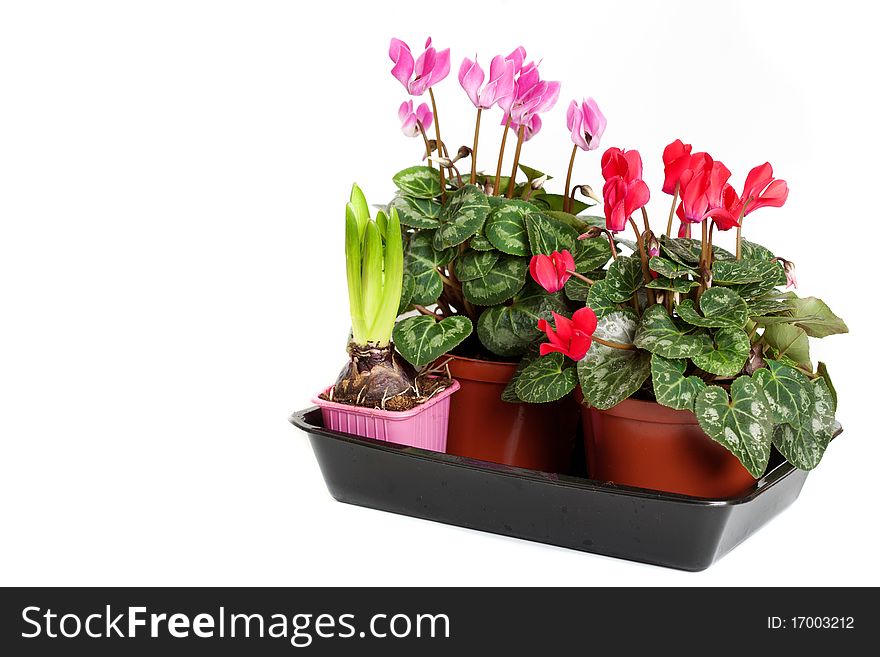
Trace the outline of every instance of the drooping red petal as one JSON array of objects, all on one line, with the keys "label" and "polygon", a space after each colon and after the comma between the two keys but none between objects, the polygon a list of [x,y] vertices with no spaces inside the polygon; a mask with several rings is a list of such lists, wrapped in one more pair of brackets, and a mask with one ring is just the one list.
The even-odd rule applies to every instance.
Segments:
[{"label": "drooping red petal", "polygon": [[530,273],[533,279],[543,288],[551,293],[557,292],[560,288],[556,269],[552,260],[546,255],[540,254],[532,257],[530,264]]},{"label": "drooping red petal", "polygon": [[580,331],[587,335],[591,336],[597,328],[597,318],[595,312],[589,307],[584,307],[574,312],[572,319],[575,329]]},{"label": "drooping red petal", "polygon": [[628,217],[638,210],[646,205],[650,198],[650,191],[647,185],[644,181],[639,179],[633,182],[629,187],[626,194],[625,205],[625,212]]},{"label": "drooping red petal", "polygon": [[767,187],[761,195],[754,201],[748,205],[746,212],[748,214],[762,207],[781,207],[786,202],[789,192],[787,184],[784,180],[773,180]]},{"label": "drooping red petal", "polygon": [[744,200],[757,198],[773,179],[773,170],[770,162],[765,163],[752,168],[746,178],[742,197]]},{"label": "drooping red petal", "polygon": [[583,359],[587,353],[591,345],[592,341],[590,336],[576,329],[573,333],[569,348],[567,354],[572,360],[579,361]]},{"label": "drooping red petal", "polygon": [[567,345],[571,338],[573,326],[572,322],[570,319],[551,311],[553,316],[556,331],[556,335],[563,344]]}]

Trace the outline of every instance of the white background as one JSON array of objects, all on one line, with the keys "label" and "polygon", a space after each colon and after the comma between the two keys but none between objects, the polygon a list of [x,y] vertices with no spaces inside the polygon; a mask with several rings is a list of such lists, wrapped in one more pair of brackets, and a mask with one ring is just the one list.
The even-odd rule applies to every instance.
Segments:
[{"label": "white background", "polygon": [[[0,11],[0,345],[0,584],[232,585],[429,584],[629,585],[879,584],[876,547],[878,442],[876,381],[877,187],[876,27],[863,2],[484,2],[442,3],[152,2],[4,2]],[[553,548],[339,504],[329,498],[305,437],[285,420],[335,377],[344,360],[347,314],[342,245],[343,209],[351,183],[358,180],[372,203],[389,199],[392,173],[416,162],[421,146],[400,134],[396,111],[406,92],[389,74],[388,39],[397,35],[419,51],[427,34],[453,53],[452,75],[436,88],[444,137],[452,146],[470,142],[474,112],[455,76],[462,57],[479,53],[482,64],[522,43],[564,90],[542,133],[524,147],[523,162],[563,177],[571,145],[564,126],[567,101],[592,94],[609,118],[603,145],[640,149],[654,197],[648,209],[659,225],[670,200],[660,193],[662,147],[677,136],[727,163],[739,187],[748,169],[768,159],[792,189],[787,206],[750,215],[745,234],[797,263],[802,295],[822,296],[849,323],[851,335],[831,337],[813,349],[829,366],[841,398],[839,418],[846,428],[792,508],[703,574],[690,574]],[[480,165],[490,169],[500,132],[497,111],[484,119]],[[575,180],[601,187],[597,153],[579,156]]]}]

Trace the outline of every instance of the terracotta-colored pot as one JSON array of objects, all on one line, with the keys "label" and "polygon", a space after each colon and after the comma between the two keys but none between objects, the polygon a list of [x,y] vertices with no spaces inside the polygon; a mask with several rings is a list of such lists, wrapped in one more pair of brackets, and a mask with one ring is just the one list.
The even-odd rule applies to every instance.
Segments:
[{"label": "terracotta-colored pot", "polygon": [[605,411],[582,406],[585,447],[589,477],[597,480],[706,498],[725,498],[739,495],[752,486],[756,481],[734,455],[703,432],[693,413],[669,408],[653,402],[629,399]]},{"label": "terracotta-colored pot", "polygon": [[571,470],[578,417],[577,405],[570,397],[548,404],[514,404],[503,401],[500,396],[516,369],[516,364],[485,361],[455,356],[448,363],[451,376],[460,383],[460,390],[451,398],[447,446],[447,453],[548,472],[567,473]]}]

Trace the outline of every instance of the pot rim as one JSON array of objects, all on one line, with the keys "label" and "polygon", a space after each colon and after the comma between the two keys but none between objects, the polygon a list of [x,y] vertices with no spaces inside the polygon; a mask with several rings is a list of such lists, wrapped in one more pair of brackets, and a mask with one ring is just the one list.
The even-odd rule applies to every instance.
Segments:
[{"label": "pot rim", "polygon": [[320,398],[319,394],[324,394],[334,386],[328,386],[312,397],[311,402],[322,409],[326,408],[336,411],[393,421],[407,420],[419,414],[446,399],[460,388],[460,383],[453,378],[451,385],[425,402],[420,404],[413,408],[405,411],[397,411],[378,409],[338,403]]},{"label": "pot rim", "polygon": [[[489,383],[507,384],[515,372],[518,366],[517,362],[492,361],[448,354],[439,358],[437,362],[444,362],[446,358],[453,378]],[[461,370],[456,372],[453,370]]]},{"label": "pot rim", "polygon": [[699,423],[695,415],[692,411],[674,409],[660,404],[658,402],[628,398],[615,406],[608,409],[599,409],[588,407],[592,411],[616,417],[648,423],[663,424],[698,425]]}]

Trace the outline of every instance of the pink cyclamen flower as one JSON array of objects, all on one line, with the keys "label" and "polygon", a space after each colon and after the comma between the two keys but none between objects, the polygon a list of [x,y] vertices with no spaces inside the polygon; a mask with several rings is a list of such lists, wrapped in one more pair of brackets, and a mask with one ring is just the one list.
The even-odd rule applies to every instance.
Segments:
[{"label": "pink cyclamen flower", "polygon": [[570,103],[567,113],[567,126],[571,134],[572,142],[583,150],[588,151],[597,149],[607,124],[606,119],[593,98],[588,98],[579,105],[575,100]]},{"label": "pink cyclamen flower", "polygon": [[[535,114],[530,117],[525,125],[524,136],[523,141],[526,142],[536,135],[542,129],[542,121],[539,115]],[[513,120],[509,114],[504,114],[500,125],[504,126],[507,125],[507,121],[510,120],[510,128],[517,134],[521,125]]]},{"label": "pink cyclamen flower", "polygon": [[419,123],[421,123],[421,129],[427,131],[433,123],[433,114],[426,103],[421,103],[415,111],[413,109],[413,100],[403,102],[399,109],[398,114],[401,124],[401,128],[404,134],[409,137],[416,137],[420,135]]},{"label": "pink cyclamen flower", "polygon": [[473,104],[479,109],[488,109],[497,103],[501,104],[514,93],[514,63],[506,60],[501,56],[497,56],[492,59],[490,66],[489,82],[481,89],[485,76],[484,72],[477,62],[466,58],[462,62],[458,76],[459,82]]},{"label": "pink cyclamen flower", "polygon": [[537,328],[546,334],[550,342],[540,344],[539,352],[541,356],[554,352],[559,352],[576,361],[583,360],[592,343],[592,336],[597,327],[597,318],[592,308],[586,307],[575,311],[571,320],[552,311],[555,327],[555,331],[545,319],[538,320]]},{"label": "pink cyclamen flower", "polygon": [[557,81],[544,81],[540,79],[527,89],[523,90],[523,86],[518,83],[515,100],[512,104],[509,112],[513,122],[520,125],[529,123],[530,119],[535,115],[546,112],[554,107],[558,99],[561,88],[561,84]]},{"label": "pink cyclamen flower", "polygon": [[560,252],[555,251],[549,255],[540,254],[532,257],[529,268],[532,278],[549,293],[555,293],[562,289],[571,276],[569,272],[575,270],[575,262],[573,257],[567,249]]},{"label": "pink cyclamen flower", "polygon": [[408,45],[404,42],[395,38],[390,39],[389,56],[394,63],[391,73],[407,90],[412,96],[420,96],[431,87],[444,79],[450,71],[450,53],[449,49],[438,52],[431,45],[431,37],[426,40],[425,50],[415,61]]},{"label": "pink cyclamen flower", "polygon": [[514,65],[514,74],[518,76],[522,70],[525,61],[526,51],[523,46],[519,46],[504,59]]}]

